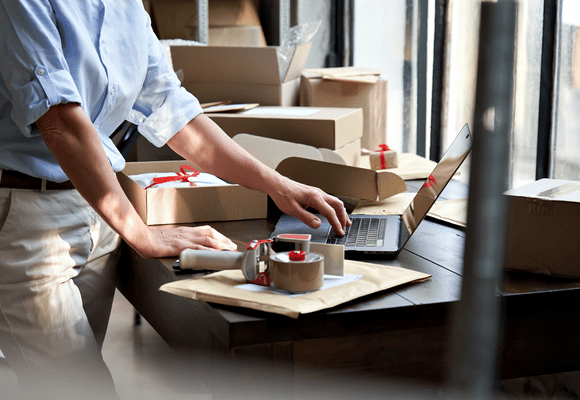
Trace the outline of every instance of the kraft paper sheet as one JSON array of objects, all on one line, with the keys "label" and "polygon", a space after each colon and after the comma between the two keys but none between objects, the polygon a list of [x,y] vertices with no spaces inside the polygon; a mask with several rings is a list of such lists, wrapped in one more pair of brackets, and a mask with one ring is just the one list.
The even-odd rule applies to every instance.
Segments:
[{"label": "kraft paper sheet", "polygon": [[[414,193],[400,193],[389,198],[377,202],[373,202],[365,200],[361,200],[353,211],[353,215],[359,214],[380,215],[402,215],[405,210],[412,200],[415,195]],[[454,199],[450,200],[437,200],[429,212],[428,216],[462,227],[466,227],[467,211],[467,199]]]},{"label": "kraft paper sheet", "polygon": [[298,318],[300,314],[304,314],[330,308],[367,295],[413,282],[421,282],[431,278],[428,274],[398,267],[392,267],[350,260],[345,260],[344,266],[345,274],[363,275],[356,281],[322,290],[313,291],[296,297],[288,297],[279,293],[250,291],[236,287],[247,283],[241,270],[220,271],[200,278],[194,278],[168,283],[161,286],[158,290],[187,298],[226,305],[242,307],[284,315],[293,318]]}]

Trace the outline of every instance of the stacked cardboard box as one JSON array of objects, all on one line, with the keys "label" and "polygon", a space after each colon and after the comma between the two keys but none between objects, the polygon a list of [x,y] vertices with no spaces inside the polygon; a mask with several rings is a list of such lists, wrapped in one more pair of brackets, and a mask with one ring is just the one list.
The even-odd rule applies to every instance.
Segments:
[{"label": "stacked cardboard box", "polygon": [[260,47],[227,47],[205,46],[171,46],[171,56],[174,69],[183,73],[182,85],[203,103],[227,100],[237,103],[258,103],[262,105],[295,106],[299,103],[300,75],[307,60],[311,45],[311,42],[284,49],[284,62],[281,62],[280,49],[274,46]]},{"label": "stacked cardboard box", "polygon": [[342,157],[348,165],[357,165],[360,158],[360,139],[362,135],[363,117],[362,110],[358,108],[300,107],[258,107],[253,109],[239,113],[208,113],[207,115],[232,137],[240,133],[247,133],[259,136],[309,145],[318,148],[329,149]]},{"label": "stacked cardboard box", "polygon": [[[266,46],[266,42],[259,16],[258,4],[257,0],[213,0],[208,2],[209,45],[222,46]],[[171,1],[149,0],[149,10],[156,28],[157,34],[160,39],[194,39],[194,33],[197,22],[196,1],[192,0]]]},{"label": "stacked cardboard box", "polygon": [[331,68],[311,70],[305,70],[301,76],[300,99],[300,106],[325,107],[340,107],[363,108],[364,122],[362,141],[362,146],[372,150],[387,142],[386,122],[387,112],[387,82],[380,77],[380,71],[366,68],[344,67],[346,68]]}]

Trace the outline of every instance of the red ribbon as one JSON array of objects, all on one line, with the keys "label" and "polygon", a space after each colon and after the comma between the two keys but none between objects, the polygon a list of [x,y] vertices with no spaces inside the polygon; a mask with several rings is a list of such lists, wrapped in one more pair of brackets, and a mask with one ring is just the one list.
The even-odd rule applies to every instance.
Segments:
[{"label": "red ribbon", "polygon": [[381,169],[386,169],[386,163],[384,154],[386,151],[390,151],[390,148],[385,144],[381,144],[379,145],[380,149],[380,157]]},{"label": "red ribbon", "polygon": [[263,239],[261,240],[255,240],[251,242],[248,243],[246,247],[247,250],[253,250],[257,248],[259,244],[273,242],[273,239]]},{"label": "red ribbon", "polygon": [[[152,179],[153,183],[145,188],[146,189],[158,184],[175,181],[189,182],[191,186],[196,186],[195,182],[189,181],[189,178],[196,177],[200,175],[199,171],[188,165],[182,165],[180,168],[180,172],[175,175],[177,176],[157,177]],[[186,168],[193,172],[185,172]]]},{"label": "red ribbon", "polygon": [[422,188],[427,187],[432,187],[433,185],[437,185],[437,181],[436,180],[433,176],[434,175],[429,175],[428,179],[422,187]]}]

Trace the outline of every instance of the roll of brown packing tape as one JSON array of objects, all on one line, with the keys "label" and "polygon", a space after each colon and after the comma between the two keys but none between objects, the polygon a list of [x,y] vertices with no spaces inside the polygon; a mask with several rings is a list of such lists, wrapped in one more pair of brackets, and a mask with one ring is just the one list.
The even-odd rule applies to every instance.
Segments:
[{"label": "roll of brown packing tape", "polygon": [[277,289],[286,290],[292,292],[306,292],[319,289],[323,285],[324,269],[324,257],[317,253],[305,253],[301,251],[293,251],[289,252],[280,252],[270,257],[270,275],[271,281]]}]

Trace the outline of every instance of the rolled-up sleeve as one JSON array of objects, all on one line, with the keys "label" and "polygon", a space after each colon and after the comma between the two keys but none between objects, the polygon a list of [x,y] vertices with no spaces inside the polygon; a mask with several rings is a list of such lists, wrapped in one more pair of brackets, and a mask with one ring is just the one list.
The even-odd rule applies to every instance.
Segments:
[{"label": "rolled-up sleeve", "polygon": [[11,118],[25,136],[29,137],[35,135],[31,125],[53,105],[73,102],[82,104],[80,95],[68,68],[63,52],[61,41],[52,9],[48,1],[39,1],[32,2],[4,1],[0,3],[0,24],[2,28],[0,36],[0,53],[2,57],[0,64],[0,91],[12,104]]},{"label": "rolled-up sleeve", "polygon": [[140,133],[144,136],[153,144],[159,147],[163,146],[170,138],[182,129],[185,125],[202,112],[199,101],[182,87],[180,82],[167,60],[163,47],[149,26],[148,31],[148,68],[143,87],[130,113],[129,120],[137,125]]}]

